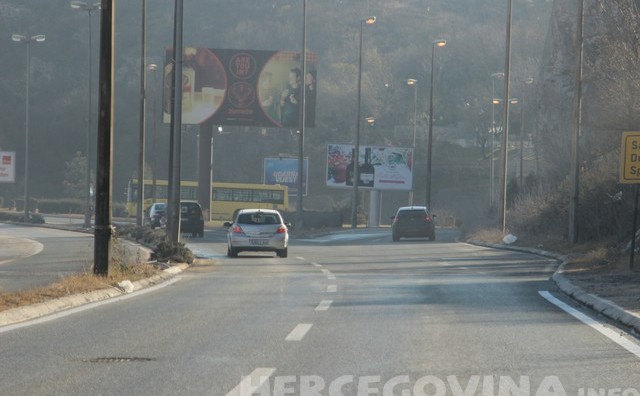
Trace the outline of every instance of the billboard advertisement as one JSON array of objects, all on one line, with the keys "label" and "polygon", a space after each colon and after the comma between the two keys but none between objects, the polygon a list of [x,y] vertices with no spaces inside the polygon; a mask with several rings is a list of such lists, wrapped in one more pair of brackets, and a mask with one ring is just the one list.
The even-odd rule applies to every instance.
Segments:
[{"label": "billboard advertisement", "polygon": [[15,182],[15,152],[0,151],[0,182],[7,183],[11,183]]},{"label": "billboard advertisement", "polygon": [[[199,124],[210,122],[219,125],[228,125],[287,128],[300,128],[300,109],[302,98],[302,89],[305,89],[306,126],[313,127],[315,123],[316,83],[316,54],[307,52],[307,76],[302,76],[302,61],[300,53],[285,51],[271,51],[197,48],[185,48],[183,61],[182,94],[182,124]],[[163,121],[167,123],[171,121],[171,84],[173,77],[173,48],[167,48],[165,54],[163,106]]]},{"label": "billboard advertisement", "polygon": [[[297,196],[298,192],[298,158],[276,157],[266,157],[264,160],[264,184],[274,184],[287,185],[289,194],[291,196]],[[308,158],[303,158],[303,195],[307,197],[308,162]]]},{"label": "billboard advertisement", "polygon": [[[359,168],[359,186],[370,189],[379,190],[394,190],[411,191],[412,185],[413,149],[409,148],[366,146],[361,146],[357,161]],[[326,183],[327,187],[346,188],[353,188],[353,175],[355,146],[347,144],[328,144],[327,149],[327,162]]]}]

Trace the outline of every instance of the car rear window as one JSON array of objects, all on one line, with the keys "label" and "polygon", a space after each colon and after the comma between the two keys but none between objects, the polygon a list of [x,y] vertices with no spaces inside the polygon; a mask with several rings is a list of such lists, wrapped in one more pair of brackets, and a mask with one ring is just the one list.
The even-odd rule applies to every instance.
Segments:
[{"label": "car rear window", "polygon": [[199,215],[201,210],[200,209],[199,205],[194,203],[193,204],[187,203],[181,203],[181,213],[185,215]]},{"label": "car rear window", "polygon": [[402,220],[407,219],[424,219],[426,215],[425,211],[421,210],[405,210],[407,211],[402,211],[398,213],[398,218]]},{"label": "car rear window", "polygon": [[238,218],[238,224],[252,224],[256,225],[261,224],[280,224],[280,221],[277,215],[273,214],[257,213],[247,213],[241,214]]}]

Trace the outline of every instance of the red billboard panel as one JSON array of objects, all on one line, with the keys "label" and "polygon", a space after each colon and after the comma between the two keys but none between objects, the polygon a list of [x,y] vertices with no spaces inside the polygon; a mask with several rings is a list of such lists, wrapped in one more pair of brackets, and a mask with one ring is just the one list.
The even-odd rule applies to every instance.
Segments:
[{"label": "red billboard panel", "polygon": [[[312,53],[307,53],[307,75],[303,79],[301,57],[300,53],[285,51],[273,51],[191,48],[185,48],[183,62],[182,95],[182,124],[199,124],[210,122],[219,125],[232,125],[270,127],[299,128],[301,115],[302,89],[305,88],[305,125],[311,127],[315,126],[316,80],[316,56]],[[173,50],[168,48],[165,55],[164,78],[164,122],[170,122],[171,98],[171,84],[173,73]]]}]

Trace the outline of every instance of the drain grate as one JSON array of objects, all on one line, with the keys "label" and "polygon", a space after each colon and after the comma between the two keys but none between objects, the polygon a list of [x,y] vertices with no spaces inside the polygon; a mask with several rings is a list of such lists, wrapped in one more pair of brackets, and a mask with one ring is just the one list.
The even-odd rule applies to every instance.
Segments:
[{"label": "drain grate", "polygon": [[155,358],[135,357],[97,357],[99,358],[86,359],[82,360],[85,362],[92,363],[113,363],[134,362],[144,362],[155,361]]}]

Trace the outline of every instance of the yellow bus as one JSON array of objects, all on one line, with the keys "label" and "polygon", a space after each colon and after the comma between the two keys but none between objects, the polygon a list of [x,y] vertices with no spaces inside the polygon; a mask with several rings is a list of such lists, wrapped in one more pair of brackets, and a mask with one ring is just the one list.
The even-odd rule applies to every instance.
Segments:
[{"label": "yellow bus", "polygon": [[[273,185],[242,183],[228,183],[214,182],[212,185],[211,220],[231,220],[235,210],[246,208],[252,208],[275,209],[281,211],[288,211],[288,187],[284,185]],[[144,180],[144,208],[148,208],[153,202],[167,202],[168,180],[155,180],[155,199],[153,199],[153,180]],[[130,217],[136,215],[138,191],[138,179],[131,179],[128,184],[127,193],[127,211]],[[198,184],[196,181],[181,181],[180,199],[196,201]]]}]

